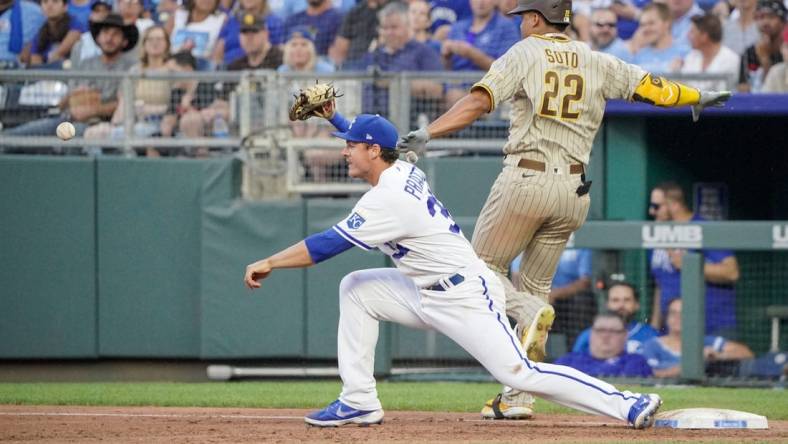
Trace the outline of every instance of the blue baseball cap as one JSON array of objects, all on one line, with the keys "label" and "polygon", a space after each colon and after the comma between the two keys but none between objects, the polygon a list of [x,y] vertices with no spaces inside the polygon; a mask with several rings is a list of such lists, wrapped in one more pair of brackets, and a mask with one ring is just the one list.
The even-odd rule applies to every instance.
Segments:
[{"label": "blue baseball cap", "polygon": [[333,132],[332,135],[351,142],[361,142],[371,144],[378,144],[384,149],[396,149],[396,145],[398,141],[398,135],[397,130],[393,124],[386,119],[378,115],[364,114],[360,114],[351,121],[347,132]]}]

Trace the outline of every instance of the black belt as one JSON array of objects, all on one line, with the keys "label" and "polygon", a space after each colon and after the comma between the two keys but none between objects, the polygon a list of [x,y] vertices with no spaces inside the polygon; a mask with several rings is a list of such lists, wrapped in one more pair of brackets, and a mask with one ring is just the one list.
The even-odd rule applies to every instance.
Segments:
[{"label": "black belt", "polygon": [[460,284],[465,280],[464,276],[458,273],[451,276],[444,280],[452,284],[451,286],[447,286],[443,283],[444,279],[440,280],[431,286],[425,288],[426,290],[437,291],[445,291],[452,287]]}]

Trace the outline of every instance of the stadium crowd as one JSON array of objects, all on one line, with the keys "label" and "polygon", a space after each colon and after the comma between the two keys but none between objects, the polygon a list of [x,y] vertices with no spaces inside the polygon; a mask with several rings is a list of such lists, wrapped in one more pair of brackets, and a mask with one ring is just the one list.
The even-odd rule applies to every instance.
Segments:
[{"label": "stadium crowd", "polygon": [[[44,69],[100,72],[154,72],[270,70],[323,74],[338,71],[384,72],[425,71],[482,72],[520,39],[519,16],[506,16],[517,0],[39,0],[0,0],[0,69]],[[784,0],[575,0],[572,24],[567,33],[593,47],[660,74],[717,74],[716,80],[687,80],[706,89],[725,89],[735,83],[742,92],[767,93],[788,92],[788,73],[782,60],[788,55],[788,14]],[[0,117],[6,135],[52,135],[58,121],[71,120],[79,137],[120,139],[125,135],[124,111],[135,110],[134,135],[195,137],[227,135],[234,127],[230,103],[233,86],[226,83],[140,81],[135,84],[134,105],[126,108],[117,81],[87,79],[72,83],[57,104],[61,114],[46,113],[28,118],[19,114]],[[414,120],[428,110],[446,109],[463,94],[469,84],[453,84],[425,79],[411,81]],[[362,112],[388,114],[388,84],[373,81],[360,88]]]},{"label": "stadium crowd", "polygon": [[[258,69],[294,69],[282,56],[301,51],[312,56],[309,65],[317,72],[364,69],[374,65],[383,70],[486,70],[494,60],[520,39],[519,16],[505,16],[517,0],[292,0],[39,0],[0,0],[0,62],[3,68],[79,69],[87,59],[101,55],[93,28],[113,12],[121,15],[124,25],[134,25],[140,37],[150,26],[161,25],[169,42],[168,55],[186,51],[194,56],[199,70]],[[784,65],[771,77],[768,72],[783,61],[786,50],[786,4],[780,0],[575,0],[573,21],[568,33],[600,50],[660,73],[720,73],[738,77],[739,90],[757,92],[784,91],[786,86]],[[138,42],[126,56],[138,64],[143,45]],[[247,58],[249,48],[254,46],[255,54]]]}]

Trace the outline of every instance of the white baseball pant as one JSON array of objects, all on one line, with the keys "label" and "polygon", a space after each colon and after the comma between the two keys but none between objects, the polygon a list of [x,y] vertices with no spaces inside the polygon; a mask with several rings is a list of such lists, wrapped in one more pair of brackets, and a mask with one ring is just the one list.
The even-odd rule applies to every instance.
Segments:
[{"label": "white baseball pant", "polygon": [[526,357],[505,315],[504,288],[496,275],[486,267],[480,266],[474,269],[461,271],[465,281],[442,292],[417,288],[413,281],[395,268],[362,270],[348,274],[340,283],[340,316],[338,334],[338,363],[343,385],[340,401],[359,410],[375,410],[381,408],[373,375],[375,347],[378,339],[379,321],[395,322],[412,328],[437,330],[455,341],[483,365],[495,379],[508,386],[525,391],[562,405],[586,412],[626,420],[630,408],[636,401],[639,395],[627,391],[621,392],[612,385],[565,366],[530,362]]}]

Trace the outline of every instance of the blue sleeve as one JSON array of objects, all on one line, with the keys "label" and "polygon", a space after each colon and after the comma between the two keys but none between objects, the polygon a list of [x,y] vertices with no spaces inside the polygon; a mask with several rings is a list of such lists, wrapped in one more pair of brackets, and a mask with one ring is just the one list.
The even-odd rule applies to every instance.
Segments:
[{"label": "blue sleeve", "polygon": [[706,261],[712,263],[719,263],[728,257],[734,256],[733,251],[729,250],[703,250],[703,254]]},{"label": "blue sleeve", "polygon": [[339,111],[335,111],[334,115],[329,121],[338,131],[345,132],[348,130],[350,123]]},{"label": "blue sleeve", "polygon": [[573,347],[572,352],[583,352],[588,351],[589,343],[590,332],[590,328],[583,330],[577,338]]},{"label": "blue sleeve", "polygon": [[654,338],[643,343],[641,354],[646,360],[647,364],[652,368],[661,369],[661,360],[659,354],[660,347],[657,338]]},{"label": "blue sleeve", "polygon": [[76,17],[72,15],[70,18],[69,31],[77,31],[81,33],[83,33],[87,31],[87,26]]},{"label": "blue sleeve", "polygon": [[716,352],[721,352],[723,349],[727,341],[723,337],[719,336],[706,335],[704,338],[704,347],[710,347]]},{"label": "blue sleeve", "polygon": [[25,1],[21,2],[22,8],[23,36],[25,44],[26,43],[33,41],[37,36],[46,19],[41,11],[41,9],[38,5],[31,2]]},{"label": "blue sleeve", "polygon": [[578,275],[581,277],[591,277],[592,273],[592,254],[591,250],[587,249],[582,249],[579,251],[578,270]]},{"label": "blue sleeve", "polygon": [[338,234],[332,227],[323,232],[311,235],[305,239],[305,243],[310,256],[314,263],[319,263],[345,251],[351,248],[354,245]]}]

